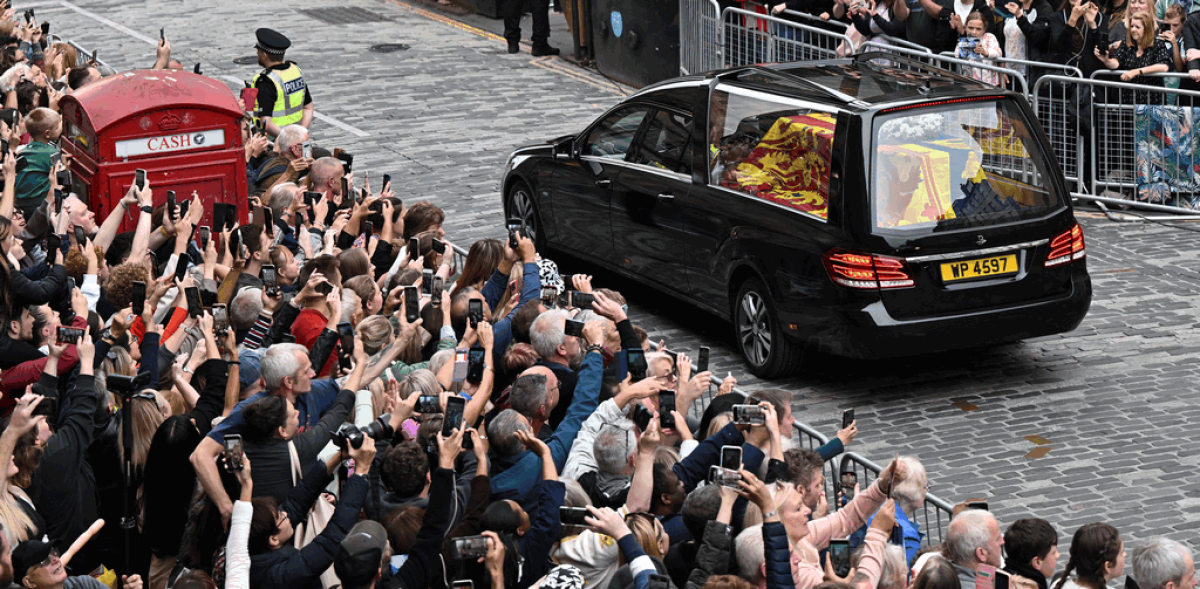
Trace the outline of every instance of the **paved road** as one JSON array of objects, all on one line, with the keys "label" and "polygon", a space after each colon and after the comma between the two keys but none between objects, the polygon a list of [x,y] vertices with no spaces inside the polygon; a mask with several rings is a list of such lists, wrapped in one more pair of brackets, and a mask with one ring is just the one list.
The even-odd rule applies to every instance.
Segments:
[{"label": "paved road", "polygon": [[[611,281],[630,298],[635,321],[682,349],[711,345],[716,370],[733,372],[747,389],[781,385],[796,392],[796,416],[832,435],[839,410],[854,406],[863,432],[852,448],[881,463],[896,450],[918,456],[931,471],[933,492],[951,501],[986,495],[1003,523],[1032,513],[1058,524],[1064,553],[1076,526],[1096,519],[1111,522],[1133,539],[1162,533],[1189,542],[1200,523],[1200,454],[1190,450],[1200,437],[1191,423],[1200,413],[1194,405],[1199,320],[1192,300],[1200,279],[1192,232],[1154,225],[1120,224],[1083,214],[1095,294],[1091,313],[1076,332],[1000,347],[879,363],[823,357],[803,376],[768,384],[747,376],[732,349],[729,327],[621,279]],[[231,61],[252,54],[252,30],[268,24],[290,35],[296,46],[288,55],[303,65],[319,111],[340,125],[321,119],[312,127],[316,141],[357,153],[356,168],[397,178],[397,193],[408,202],[429,198],[447,211],[449,236],[460,245],[500,234],[498,179],[505,156],[512,147],[575,131],[630,90],[558,60],[506,55],[500,38],[421,8],[391,1],[287,2],[75,0],[39,3],[38,14],[54,21],[55,31],[101,51],[102,58],[121,70],[153,63],[153,39],[164,25],[182,63],[202,62],[207,74],[248,80],[255,70]],[[357,6],[387,18],[385,22],[327,25],[298,9]],[[1040,460],[1023,457],[1037,446],[1025,436],[1045,437],[1051,451]],[[410,48],[386,55],[369,52],[369,45],[402,42]],[[560,260],[566,271],[587,270],[570,260]]]}]

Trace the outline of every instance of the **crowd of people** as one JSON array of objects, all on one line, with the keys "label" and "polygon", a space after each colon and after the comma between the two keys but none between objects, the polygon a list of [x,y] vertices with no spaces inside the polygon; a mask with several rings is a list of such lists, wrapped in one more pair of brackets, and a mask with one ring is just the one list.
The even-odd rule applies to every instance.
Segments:
[{"label": "crowd of people", "polygon": [[[897,39],[919,45],[936,53],[951,52],[958,58],[1011,69],[1025,76],[1030,90],[1041,74],[1063,74],[1062,68],[995,61],[1002,58],[1078,68],[1085,79],[1102,69],[1123,71],[1119,80],[1160,87],[1165,84],[1189,90],[1200,90],[1200,12],[1187,0],[787,0],[778,3],[766,2],[771,15],[810,26],[816,23],[848,36],[857,46],[872,39],[884,43]],[[998,86],[1006,83],[1001,72],[979,68],[965,68],[971,76]],[[1151,76],[1163,72],[1187,73],[1188,77],[1182,80]],[[779,34],[793,39],[798,34],[785,27],[776,27]],[[1142,102],[1154,97],[1161,102],[1160,95],[1138,95]],[[722,6],[741,6],[730,0],[722,0]]]},{"label": "crowd of people", "polygon": [[[252,190],[241,218],[201,195],[175,200],[138,177],[105,220],[72,192],[56,98],[101,79],[103,72],[49,40],[33,18],[20,25],[9,10],[0,22],[0,54],[22,70],[0,118],[4,187],[0,200],[0,295],[0,409],[0,585],[32,589],[167,588],[566,588],[975,589],[975,583],[1048,589],[1058,569],[1058,535],[1048,522],[1030,518],[1014,521],[1004,534],[990,512],[973,507],[955,515],[941,546],[925,547],[916,516],[929,485],[924,467],[913,457],[898,457],[864,490],[843,477],[834,511],[826,501],[825,467],[859,432],[851,420],[830,443],[811,451],[793,443],[792,393],[777,388],[738,393],[730,376],[716,388],[705,357],[691,358],[630,322],[623,296],[582,274],[565,275],[518,226],[505,238],[473,242],[459,269],[436,204],[397,198],[386,178],[373,193],[366,178],[358,183],[343,151],[315,145],[306,122],[281,125],[254,107],[242,123]],[[1054,589],[1099,589],[1124,574],[1125,546],[1115,528],[1098,522],[1078,529]],[[1194,589],[1192,557],[1183,546],[1163,538],[1133,551],[1133,575],[1142,589]],[[177,67],[163,38],[156,67]]]}]

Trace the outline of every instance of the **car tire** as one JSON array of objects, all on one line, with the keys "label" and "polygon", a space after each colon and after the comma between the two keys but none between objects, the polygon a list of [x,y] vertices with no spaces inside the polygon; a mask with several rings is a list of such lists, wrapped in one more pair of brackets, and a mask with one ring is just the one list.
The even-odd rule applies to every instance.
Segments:
[{"label": "car tire", "polygon": [[538,251],[545,251],[546,239],[544,227],[539,218],[537,208],[534,202],[532,189],[524,181],[518,180],[510,187],[506,200],[506,209],[508,218],[519,218],[525,225]]},{"label": "car tire", "polygon": [[756,277],[745,281],[739,288],[732,315],[736,341],[750,372],[764,379],[785,376],[796,371],[801,366],[803,347],[785,336],[780,326],[769,290]]}]

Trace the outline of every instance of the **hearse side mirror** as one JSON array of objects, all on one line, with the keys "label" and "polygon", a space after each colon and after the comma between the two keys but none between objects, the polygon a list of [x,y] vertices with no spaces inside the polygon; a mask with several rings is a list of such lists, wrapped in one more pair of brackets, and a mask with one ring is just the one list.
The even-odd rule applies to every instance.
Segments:
[{"label": "hearse side mirror", "polygon": [[557,159],[570,159],[574,158],[578,155],[575,151],[573,136],[567,136],[555,142],[553,150],[554,156]]}]

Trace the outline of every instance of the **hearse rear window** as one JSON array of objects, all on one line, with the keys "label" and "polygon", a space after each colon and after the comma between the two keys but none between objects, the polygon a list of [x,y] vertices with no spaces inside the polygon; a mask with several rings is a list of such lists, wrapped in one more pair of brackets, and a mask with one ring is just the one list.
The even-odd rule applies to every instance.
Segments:
[{"label": "hearse rear window", "polygon": [[837,115],[822,111],[797,107],[763,93],[747,91],[734,94],[718,89],[712,93],[709,122],[710,183],[741,192],[824,219],[828,217],[829,179],[831,158]]},{"label": "hearse rear window", "polygon": [[906,234],[948,231],[999,224],[1048,215],[1065,205],[1058,190],[1048,182],[1046,170],[1049,161],[1033,139],[1021,112],[1010,100],[969,102],[903,110],[876,118],[872,164],[872,206],[875,229]]}]

